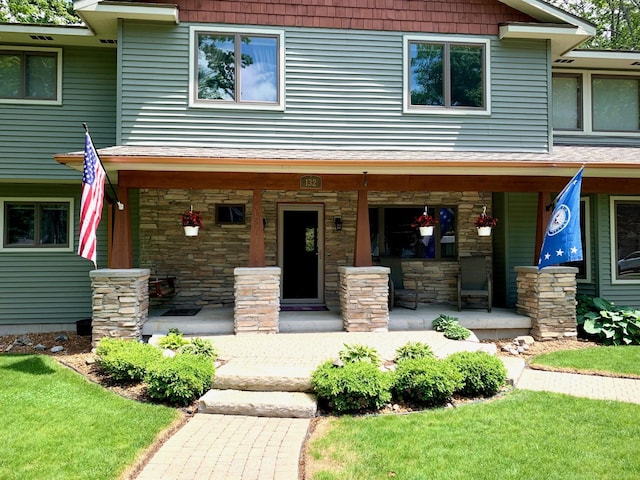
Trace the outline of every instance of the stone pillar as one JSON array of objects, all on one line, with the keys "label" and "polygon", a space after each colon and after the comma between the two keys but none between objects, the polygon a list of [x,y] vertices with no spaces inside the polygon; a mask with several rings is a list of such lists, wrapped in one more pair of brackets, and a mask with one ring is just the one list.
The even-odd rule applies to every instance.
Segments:
[{"label": "stone pillar", "polygon": [[142,328],[148,317],[148,308],[149,304],[148,291],[149,269],[100,269],[89,271],[93,294],[92,313],[92,345],[95,347],[100,339],[105,336],[109,337],[142,340]]},{"label": "stone pillar", "polygon": [[572,267],[545,267],[539,271],[535,266],[519,266],[514,268],[517,274],[517,312],[530,317],[532,322],[531,335],[538,340],[549,340],[577,336],[576,307],[576,295],[577,289],[576,274],[579,269]]},{"label": "stone pillar", "polygon": [[344,328],[347,332],[388,332],[389,316],[388,301],[389,291],[388,282],[390,269],[386,267],[371,266],[373,267],[339,267],[340,291],[340,302]]},{"label": "stone pillar", "polygon": [[243,333],[279,333],[280,285],[281,271],[280,267],[267,267],[261,268],[239,267],[234,269],[235,284],[234,330],[236,334]]}]

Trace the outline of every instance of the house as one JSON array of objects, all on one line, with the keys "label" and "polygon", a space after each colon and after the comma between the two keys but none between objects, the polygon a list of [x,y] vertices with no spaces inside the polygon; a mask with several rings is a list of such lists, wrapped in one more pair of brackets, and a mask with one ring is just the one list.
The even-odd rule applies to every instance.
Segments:
[{"label": "house", "polygon": [[[549,215],[546,206],[584,164],[582,224],[585,260],[578,264],[578,293],[604,297],[617,303],[640,306],[640,127],[639,123],[640,53],[578,50],[578,46],[596,32],[590,23],[537,0],[371,1],[228,1],[124,2],[81,0],[74,3],[86,26],[0,25],[0,79],[0,102],[5,126],[0,133],[0,223],[0,330],[54,329],[91,316],[90,262],[76,255],[83,137],[81,122],[86,122],[112,183],[99,232],[99,268],[150,268],[152,278],[171,282],[171,305],[230,306],[236,302],[235,267],[279,268],[279,303],[340,305],[342,268],[383,264],[386,257],[401,257],[405,287],[418,289],[418,303],[455,303],[459,257],[479,254],[492,261],[495,306],[514,308],[518,299],[515,266],[535,265]],[[185,238],[179,218],[187,210],[201,211],[204,223],[197,236]],[[472,222],[484,209],[500,219],[491,237],[479,237]],[[410,224],[424,211],[440,220],[432,237],[420,237]],[[115,197],[126,206],[122,211],[112,207]],[[166,297],[151,298],[152,305],[162,305]]]}]

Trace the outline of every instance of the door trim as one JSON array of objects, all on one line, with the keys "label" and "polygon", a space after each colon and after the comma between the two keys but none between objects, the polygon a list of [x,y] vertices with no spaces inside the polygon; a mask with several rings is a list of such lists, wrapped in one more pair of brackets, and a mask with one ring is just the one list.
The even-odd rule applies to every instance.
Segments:
[{"label": "door trim", "polygon": [[277,234],[277,251],[278,265],[283,271],[284,257],[284,236],[283,232],[285,211],[309,211],[316,212],[318,216],[318,230],[317,234],[318,250],[317,257],[318,261],[317,288],[317,298],[289,299],[283,300],[283,286],[281,281],[280,290],[280,298],[281,302],[289,304],[320,304],[324,302],[324,250],[325,244],[324,209],[324,204],[318,203],[277,203],[277,219],[278,223]]}]

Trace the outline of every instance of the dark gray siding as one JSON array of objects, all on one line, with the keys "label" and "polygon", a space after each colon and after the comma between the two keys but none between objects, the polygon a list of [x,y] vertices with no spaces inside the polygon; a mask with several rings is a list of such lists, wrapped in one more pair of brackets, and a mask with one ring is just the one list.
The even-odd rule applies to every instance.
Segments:
[{"label": "dark gray siding", "polygon": [[[75,212],[72,217],[74,228],[74,251],[40,253],[0,251],[0,325],[30,324],[66,323],[91,317],[91,290],[88,272],[94,268],[91,262],[78,256],[76,252],[78,244],[78,224],[81,186],[79,182],[71,185],[16,185],[8,184],[2,185],[2,197],[23,197],[27,198],[52,197],[69,197],[74,199]],[[107,223],[106,225],[107,212],[105,207],[98,234],[98,268],[106,268]]]},{"label": "dark gray siding", "polygon": [[63,102],[62,106],[0,104],[2,127],[0,131],[0,180],[9,179],[26,181],[35,179],[66,181],[80,179],[80,174],[55,162],[53,154],[83,150],[84,144],[82,122],[87,122],[97,149],[115,144],[116,80],[117,76],[115,49],[85,49],[68,47],[63,49]]},{"label": "dark gray siding", "polygon": [[401,32],[386,32],[291,28],[285,31],[285,112],[194,108],[188,108],[189,48],[189,25],[165,26],[125,22],[122,38],[122,110],[121,143],[127,145],[170,145],[269,148],[348,148],[516,151],[546,151],[548,147],[548,72],[546,43],[541,41],[501,41],[491,37],[491,58],[492,114],[487,116],[405,114],[402,110],[402,74],[403,36]]}]

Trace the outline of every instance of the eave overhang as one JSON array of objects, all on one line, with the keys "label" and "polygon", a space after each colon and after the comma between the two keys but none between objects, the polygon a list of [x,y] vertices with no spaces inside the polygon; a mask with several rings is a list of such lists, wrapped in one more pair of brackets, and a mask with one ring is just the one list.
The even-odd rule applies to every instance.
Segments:
[{"label": "eave overhang", "polygon": [[595,34],[595,29],[586,30],[579,26],[566,24],[545,24],[523,23],[513,23],[509,24],[500,25],[499,30],[499,37],[502,39],[534,39],[549,40],[551,45],[551,52],[552,58],[560,57],[590,38]]},{"label": "eave overhang", "polygon": [[145,3],[123,2],[104,0],[81,0],[74,3],[74,9],[88,27],[98,35],[116,35],[118,30],[118,20],[122,19],[179,24],[178,5]]},{"label": "eave overhang", "polygon": [[565,68],[599,70],[631,70],[640,71],[640,51],[625,51],[591,50],[573,50],[560,57],[554,58],[553,63],[553,68]]},{"label": "eave overhang", "polygon": [[63,26],[36,24],[22,24],[6,23],[0,25],[0,44],[32,45],[40,47],[47,46],[94,46],[112,48],[116,47],[115,40],[115,36],[97,36],[87,27],[83,25],[67,25]]},{"label": "eave overhang", "polygon": [[[586,169],[585,176],[605,178],[640,178],[640,147],[604,147],[556,146],[552,153],[469,152],[403,151],[317,150],[196,148],[190,147],[149,147],[117,146],[97,150],[108,173],[113,176],[119,171],[184,172],[209,172],[329,174],[360,174],[365,171],[370,174],[383,175],[431,176],[452,175],[573,176],[583,164]],[[56,161],[78,171],[82,171],[83,151],[55,155]]]}]

